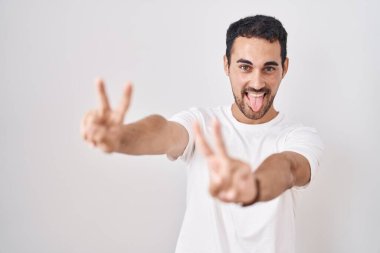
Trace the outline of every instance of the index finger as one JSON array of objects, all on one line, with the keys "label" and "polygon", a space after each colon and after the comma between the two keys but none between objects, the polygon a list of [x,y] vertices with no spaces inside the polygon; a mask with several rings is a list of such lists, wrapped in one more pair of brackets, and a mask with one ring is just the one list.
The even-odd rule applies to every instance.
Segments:
[{"label": "index finger", "polygon": [[201,151],[206,157],[208,157],[214,154],[204,137],[201,130],[198,122],[196,121],[193,126],[194,131],[196,136],[196,143],[199,144]]},{"label": "index finger", "polygon": [[104,83],[102,79],[98,78],[96,81],[98,94],[100,102],[101,107],[100,105],[101,112],[103,115],[108,111],[110,110],[110,107],[107,95],[106,94]]},{"label": "index finger", "polygon": [[213,122],[213,134],[215,139],[216,145],[216,152],[220,155],[224,157],[228,156],[227,155],[227,152],[222,135],[221,130],[220,122],[216,119],[214,119]]}]

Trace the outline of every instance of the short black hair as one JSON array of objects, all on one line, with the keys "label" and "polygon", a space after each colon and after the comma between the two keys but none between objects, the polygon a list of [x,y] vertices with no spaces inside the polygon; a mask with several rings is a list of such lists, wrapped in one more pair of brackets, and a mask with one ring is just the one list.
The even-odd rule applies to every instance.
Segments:
[{"label": "short black hair", "polygon": [[285,29],[280,21],[273,17],[262,15],[256,15],[254,16],[250,16],[239,20],[235,22],[230,25],[227,31],[226,38],[226,56],[228,61],[228,65],[230,65],[231,55],[231,50],[234,42],[237,37],[243,37],[250,38],[254,37],[258,38],[262,38],[271,42],[279,41],[281,48],[281,54],[282,66],[284,63],[286,58],[287,52],[287,33]]}]

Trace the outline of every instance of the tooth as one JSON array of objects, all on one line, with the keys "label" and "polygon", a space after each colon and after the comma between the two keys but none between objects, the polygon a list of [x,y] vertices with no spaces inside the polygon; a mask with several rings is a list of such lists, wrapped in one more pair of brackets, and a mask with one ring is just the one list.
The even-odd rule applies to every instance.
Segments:
[{"label": "tooth", "polygon": [[264,93],[258,93],[248,92],[248,94],[254,97],[260,97],[264,95]]}]

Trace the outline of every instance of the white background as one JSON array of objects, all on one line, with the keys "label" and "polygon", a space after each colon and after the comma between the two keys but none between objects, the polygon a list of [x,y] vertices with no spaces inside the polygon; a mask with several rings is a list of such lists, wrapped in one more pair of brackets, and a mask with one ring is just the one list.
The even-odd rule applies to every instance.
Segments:
[{"label": "white background", "polygon": [[0,0],[0,253],[47,252],[173,252],[184,212],[186,175],[183,162],[170,162],[163,156],[141,156],[107,155],[86,145],[80,138],[79,125],[82,115],[98,103],[93,81],[96,76],[104,76],[111,101],[118,104],[124,82],[129,79],[135,83],[132,106],[125,122],[131,122],[155,112],[167,117],[191,106],[213,106],[233,102],[229,82],[223,72],[222,58],[225,50],[225,33],[229,24],[247,15],[266,14],[279,18],[288,32],[288,49],[290,68],[277,97],[276,108],[318,130],[326,146],[321,168],[312,188],[304,192],[297,208],[297,252],[320,253],[380,252],[380,211],[379,116],[380,100],[376,98],[380,90],[379,68],[380,20],[377,16],[380,6],[376,1],[167,1],[10,1]]}]

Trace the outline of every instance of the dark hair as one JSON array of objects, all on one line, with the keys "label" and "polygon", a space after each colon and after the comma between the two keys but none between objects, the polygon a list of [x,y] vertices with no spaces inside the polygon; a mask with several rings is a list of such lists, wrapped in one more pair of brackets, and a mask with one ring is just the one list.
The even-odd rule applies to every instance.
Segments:
[{"label": "dark hair", "polygon": [[261,15],[256,15],[254,16],[250,16],[239,20],[235,22],[230,25],[227,31],[226,40],[226,56],[228,61],[228,65],[230,65],[231,55],[231,50],[234,42],[237,37],[241,37],[252,38],[252,37],[261,38],[265,39],[271,42],[279,41],[281,48],[281,54],[282,66],[286,58],[287,52],[286,46],[287,42],[287,33],[280,21],[273,17]]}]

